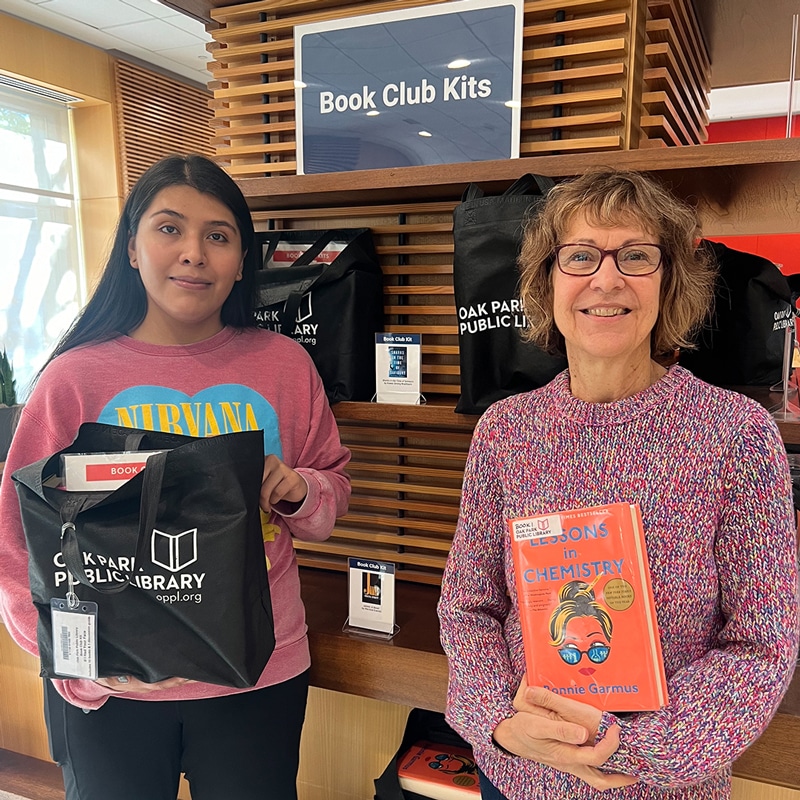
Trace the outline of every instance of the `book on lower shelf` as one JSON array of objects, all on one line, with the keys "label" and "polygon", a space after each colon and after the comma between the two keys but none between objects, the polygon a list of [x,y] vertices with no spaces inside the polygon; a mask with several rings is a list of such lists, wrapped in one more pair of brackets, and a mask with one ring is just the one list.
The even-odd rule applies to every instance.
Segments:
[{"label": "book on lower shelf", "polygon": [[438,744],[423,740],[415,743],[398,760],[398,779],[402,789],[435,800],[480,800],[480,791],[477,770],[471,750],[464,747]]},{"label": "book on lower shelf", "polygon": [[668,702],[665,674],[640,509],[636,504],[614,503],[602,506],[567,510],[536,516],[509,520],[516,586],[529,685],[538,685],[612,712],[657,710]]}]

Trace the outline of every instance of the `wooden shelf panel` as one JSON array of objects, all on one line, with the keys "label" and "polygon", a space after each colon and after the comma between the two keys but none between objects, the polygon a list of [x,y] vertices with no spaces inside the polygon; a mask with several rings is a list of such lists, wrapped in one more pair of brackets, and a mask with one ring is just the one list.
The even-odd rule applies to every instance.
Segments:
[{"label": "wooden shelf panel", "polygon": [[439,594],[439,587],[396,582],[396,620],[400,631],[390,640],[342,632],[347,616],[347,574],[301,568],[301,581],[303,598],[306,608],[312,659],[311,682],[317,687],[443,712],[447,685],[447,663],[439,641],[436,605]]},{"label": "wooden shelf panel", "polygon": [[36,798],[36,800],[63,800],[65,793],[62,771],[55,763],[4,749],[0,753],[0,796],[5,797]]},{"label": "wooden shelf panel", "polygon": [[[781,139],[757,142],[694,145],[662,151],[644,150],[617,151],[612,153],[594,152],[560,155],[545,155],[527,158],[320,174],[279,176],[267,178],[242,178],[238,182],[253,210],[302,208],[395,202],[422,199],[458,199],[469,182],[477,182],[486,187],[487,191],[501,190],[525,172],[529,171],[556,178],[572,176],[594,167],[609,167],[655,172],[668,177],[677,173],[713,168],[739,168],[748,166],[800,164],[800,139]],[[702,180],[709,181],[714,178],[706,173]]]},{"label": "wooden shelf panel", "polygon": [[453,401],[447,402],[437,399],[425,404],[417,405],[352,402],[348,401],[337,403],[331,407],[337,420],[383,422],[390,420],[400,423],[419,423],[429,425],[462,426],[471,430],[478,419],[478,415],[459,414],[454,411],[455,405]]},{"label": "wooden shelf panel", "polygon": [[[423,423],[433,425],[461,425],[472,428],[479,417],[475,415],[455,414],[453,402],[437,400],[427,405],[412,406],[370,403],[342,402],[333,406],[334,414],[338,420],[353,420],[376,421],[390,419],[405,423]],[[736,390],[755,399],[768,408],[778,400],[778,396],[770,393],[765,387],[732,387]],[[800,445],[800,421],[777,421],[778,427],[785,444]]]}]

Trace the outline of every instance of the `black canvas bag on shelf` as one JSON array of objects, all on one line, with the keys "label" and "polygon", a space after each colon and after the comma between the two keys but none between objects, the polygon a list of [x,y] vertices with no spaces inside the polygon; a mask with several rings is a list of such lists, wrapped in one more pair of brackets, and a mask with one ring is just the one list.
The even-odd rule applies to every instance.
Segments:
[{"label": "black canvas bag on shelf", "polygon": [[540,205],[554,182],[548,178],[526,173],[499,196],[484,196],[483,189],[471,183],[463,193],[462,202],[455,208],[453,226],[454,248],[453,279],[458,322],[461,383],[461,392],[455,411],[461,413],[481,413],[496,400],[544,385],[566,366],[566,360],[549,354],[532,344],[522,341],[521,332],[528,325],[517,298],[519,275],[517,264],[524,222]]},{"label": "black canvas bag on shelf", "polygon": [[[274,648],[274,628],[260,521],[259,498],[264,459],[263,431],[249,431],[199,438],[85,422],[71,446],[13,473],[29,555],[29,573],[33,603],[39,611],[38,636],[42,676],[55,678],[50,598],[66,598],[68,569],[79,582],[75,590],[80,600],[97,602],[98,664],[99,676],[132,675],[146,682],[178,677],[241,688],[255,685]],[[115,452],[130,450],[165,450],[149,457],[145,468],[113,492],[69,492],[45,485],[49,477],[59,473],[61,454]]]},{"label": "black canvas bag on shelf", "polygon": [[697,349],[681,351],[678,362],[708,383],[725,386],[754,385],[769,386],[782,381],[782,372],[785,328],[793,324],[794,308],[791,289],[788,281],[775,264],[761,256],[732,249],[721,243],[703,239],[701,246],[709,250],[719,269],[714,294],[714,305],[710,317],[696,337]]},{"label": "black canvas bag on shelf", "polygon": [[[302,344],[310,354],[321,376],[329,401],[370,401],[375,393],[375,333],[383,330],[383,279],[371,232],[368,228],[319,231],[287,230],[256,233],[256,241],[261,250],[261,263],[267,266],[280,244],[306,249],[293,260],[291,266],[262,268],[256,272],[256,318],[259,326],[285,334]],[[345,246],[329,263],[311,263],[332,245]]]},{"label": "black canvas bag on shelf", "polygon": [[401,744],[394,756],[379,778],[374,780],[375,788],[374,800],[430,800],[418,793],[405,790],[400,786],[397,770],[399,760],[415,742],[423,740],[447,746],[471,747],[446,722],[443,714],[425,709],[413,708],[409,714]]}]

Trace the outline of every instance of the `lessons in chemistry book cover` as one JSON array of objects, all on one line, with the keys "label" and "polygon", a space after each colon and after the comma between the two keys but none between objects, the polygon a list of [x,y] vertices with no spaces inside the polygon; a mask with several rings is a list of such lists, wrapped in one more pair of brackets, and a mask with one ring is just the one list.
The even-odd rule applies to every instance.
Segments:
[{"label": "lessons in chemistry book cover", "polygon": [[397,763],[399,783],[402,789],[435,800],[480,800],[480,791],[477,770],[471,750],[465,747],[438,744],[427,741],[418,741],[401,756]]},{"label": "lessons in chemistry book cover", "polygon": [[609,711],[621,712],[657,710],[668,703],[666,682],[640,509],[637,504],[613,503],[608,505],[567,510],[543,515],[509,520],[512,554],[529,685],[538,685]]}]

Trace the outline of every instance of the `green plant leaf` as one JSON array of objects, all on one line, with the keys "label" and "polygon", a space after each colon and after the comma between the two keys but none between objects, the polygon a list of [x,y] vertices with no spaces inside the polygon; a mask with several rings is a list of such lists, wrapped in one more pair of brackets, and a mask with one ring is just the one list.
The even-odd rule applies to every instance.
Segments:
[{"label": "green plant leaf", "polygon": [[13,375],[13,369],[5,349],[0,353],[0,403],[11,406],[16,404],[16,384]]}]

